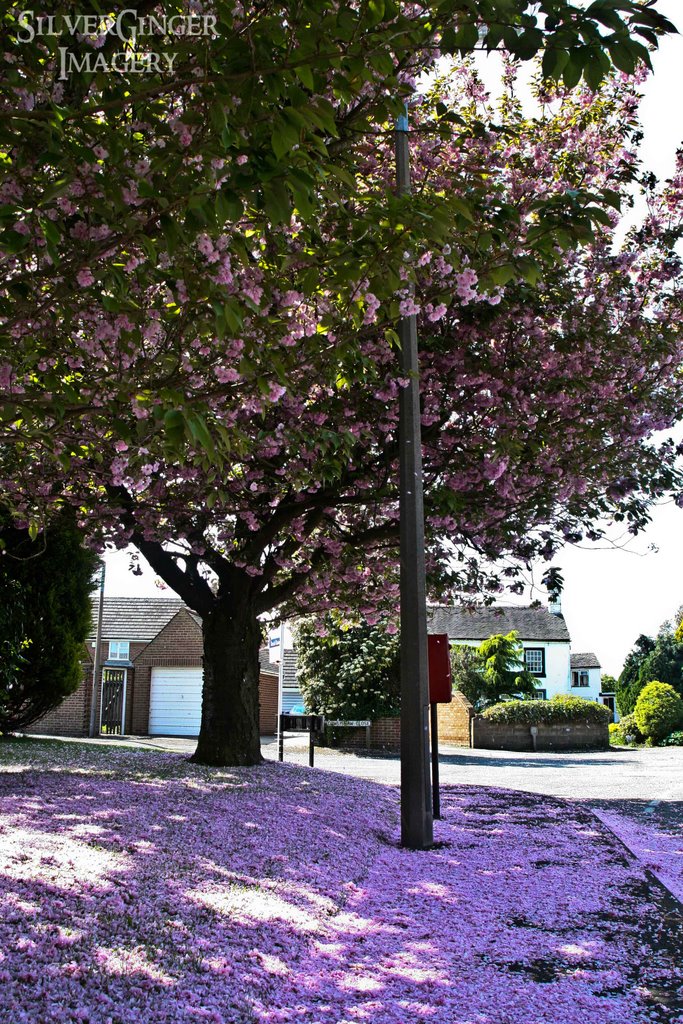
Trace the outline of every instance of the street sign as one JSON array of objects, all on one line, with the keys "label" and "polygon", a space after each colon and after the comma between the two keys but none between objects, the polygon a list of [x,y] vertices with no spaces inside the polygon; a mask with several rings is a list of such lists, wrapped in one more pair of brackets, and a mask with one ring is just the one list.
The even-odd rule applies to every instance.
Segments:
[{"label": "street sign", "polygon": [[278,629],[277,631],[269,634],[268,645],[269,663],[274,664],[279,663],[281,658],[281,641],[280,630]]}]

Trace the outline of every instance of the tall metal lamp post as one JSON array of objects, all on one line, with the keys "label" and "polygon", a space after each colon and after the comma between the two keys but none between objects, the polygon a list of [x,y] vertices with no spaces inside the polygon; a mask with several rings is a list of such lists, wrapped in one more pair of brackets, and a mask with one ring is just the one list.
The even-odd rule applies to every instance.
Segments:
[{"label": "tall metal lamp post", "polygon": [[105,578],[105,562],[102,558],[99,586],[98,617],[97,621],[92,683],[89,728],[89,737],[93,737],[97,734],[96,721],[97,692],[100,674],[101,658],[101,647]]},{"label": "tall metal lamp post", "polygon": [[[400,617],[401,639],[401,845],[411,849],[425,849],[433,845],[433,829],[429,751],[429,705],[422,465],[419,374],[416,315],[412,314],[401,318],[398,331],[401,346],[399,363],[402,376],[410,382],[400,390],[399,409],[400,513]],[[411,193],[407,114],[397,119],[395,135],[397,182],[399,196]]]}]

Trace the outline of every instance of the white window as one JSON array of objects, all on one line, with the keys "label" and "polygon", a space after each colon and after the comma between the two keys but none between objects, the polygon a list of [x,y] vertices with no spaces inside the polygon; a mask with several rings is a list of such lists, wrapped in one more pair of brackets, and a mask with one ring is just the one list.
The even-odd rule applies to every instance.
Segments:
[{"label": "white window", "polygon": [[572,670],[572,687],[589,687],[589,674],[587,670]]},{"label": "white window", "polygon": [[545,652],[543,648],[524,648],[524,656],[525,666],[530,673],[536,676],[545,676]]},{"label": "white window", "polygon": [[130,661],[130,641],[109,641],[109,651],[108,660],[113,661]]},{"label": "white window", "polygon": [[531,699],[538,700],[547,700],[547,691],[544,689],[536,688],[535,692]]}]

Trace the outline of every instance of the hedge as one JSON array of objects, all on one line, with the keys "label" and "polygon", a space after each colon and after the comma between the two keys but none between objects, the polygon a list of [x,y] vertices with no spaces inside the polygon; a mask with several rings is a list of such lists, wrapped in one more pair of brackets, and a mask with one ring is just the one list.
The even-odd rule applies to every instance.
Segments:
[{"label": "hedge", "polygon": [[606,706],[574,696],[566,695],[558,695],[547,701],[538,700],[514,701],[503,702],[487,709],[481,714],[489,721],[507,724],[525,724],[529,725],[548,724],[560,724],[568,722],[592,723],[603,726],[609,722],[610,712]]},{"label": "hedge", "polygon": [[641,692],[636,703],[634,714],[635,719],[642,734],[647,737],[648,743],[655,744],[662,740],[683,723],[683,702],[674,687],[669,684],[658,681],[652,681],[645,686]]}]

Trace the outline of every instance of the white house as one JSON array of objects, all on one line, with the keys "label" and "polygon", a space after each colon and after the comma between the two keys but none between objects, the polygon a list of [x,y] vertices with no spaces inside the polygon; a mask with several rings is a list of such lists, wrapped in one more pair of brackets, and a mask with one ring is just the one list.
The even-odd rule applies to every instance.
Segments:
[{"label": "white house", "polygon": [[540,606],[495,606],[470,610],[462,607],[432,606],[428,609],[428,627],[430,633],[446,633],[453,645],[477,646],[490,636],[515,631],[524,649],[524,662],[529,672],[537,678],[538,699],[548,699],[558,694],[572,694],[604,703],[615,713],[614,693],[602,691],[600,665],[594,653],[571,654],[571,638],[558,601],[547,608]]}]

